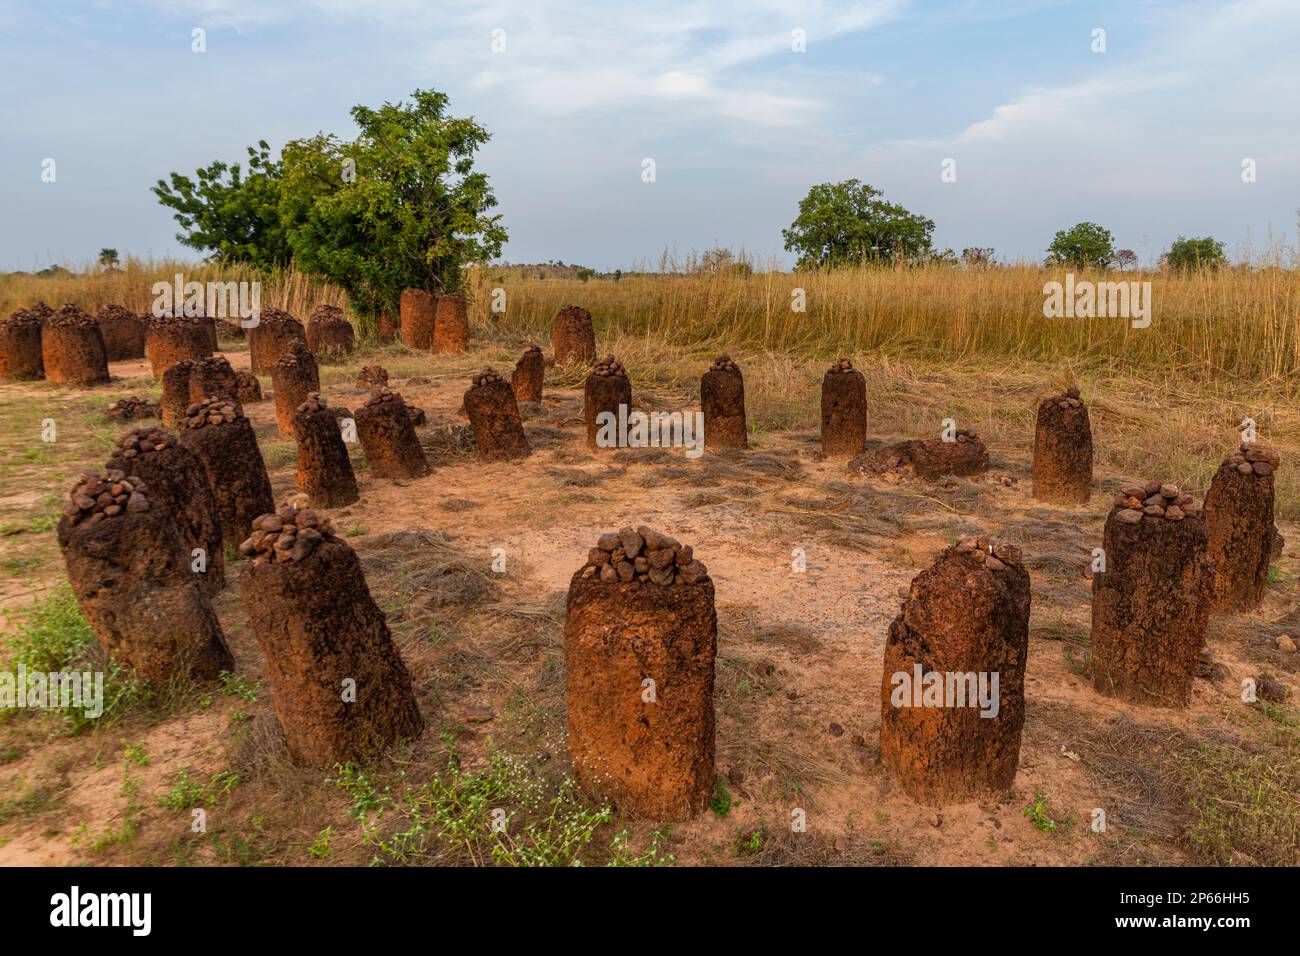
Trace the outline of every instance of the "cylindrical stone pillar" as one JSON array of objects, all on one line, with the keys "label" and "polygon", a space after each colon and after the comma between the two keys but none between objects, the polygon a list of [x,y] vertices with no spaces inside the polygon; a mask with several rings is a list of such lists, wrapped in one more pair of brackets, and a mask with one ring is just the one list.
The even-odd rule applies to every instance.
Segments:
[{"label": "cylindrical stone pillar", "polygon": [[469,340],[469,327],[466,302],[461,293],[446,293],[436,299],[432,346],[432,353],[437,354],[464,352],[467,348]]},{"label": "cylindrical stone pillar", "polygon": [[568,744],[575,777],[581,785],[613,801],[619,808],[658,820],[682,820],[703,810],[715,786],[715,720],[713,695],[717,634],[714,586],[703,564],[693,559],[692,549],[644,526],[602,536],[570,583],[564,627]]},{"label": "cylindrical stone pillar", "polygon": [[595,356],[595,346],[594,331],[590,311],[577,306],[568,306],[557,313],[553,325],[555,365],[560,366],[594,361]]},{"label": "cylindrical stone pillar", "polygon": [[151,319],[146,329],[145,350],[155,378],[161,378],[170,366],[181,360],[199,361],[210,356],[213,352],[208,332],[205,327],[193,319],[182,316],[166,315]]},{"label": "cylindrical stone pillar", "polygon": [[1124,488],[1107,518],[1103,534],[1104,571],[1094,573],[1091,640],[1094,689],[1125,701],[1156,706],[1180,708],[1188,705],[1202,647],[1205,643],[1213,570],[1206,560],[1207,542],[1204,524],[1190,495],[1182,495],[1176,485],[1153,482]]},{"label": "cylindrical stone pillar", "polygon": [[428,352],[432,346],[435,318],[435,308],[434,297],[426,290],[415,288],[407,288],[402,293],[400,299],[400,323],[401,339],[408,349]]},{"label": "cylindrical stone pillar", "polygon": [[542,398],[545,370],[545,360],[540,346],[532,344],[525,351],[517,363],[512,376],[512,386],[517,402],[539,403]]},{"label": "cylindrical stone pillar", "polygon": [[187,417],[187,409],[195,402],[191,398],[191,378],[195,363],[187,358],[171,364],[162,375],[162,386],[161,407],[163,424],[167,429],[177,430],[183,426]]},{"label": "cylindrical stone pillar", "polygon": [[965,539],[941,554],[932,565],[914,578],[902,610],[890,625],[885,649],[881,694],[880,748],[882,763],[908,796],[919,802],[935,804],[964,803],[1009,789],[1016,774],[1025,707],[1023,686],[1029,634],[1030,580],[1015,546],[981,538]]},{"label": "cylindrical stone pillar", "polygon": [[57,532],[70,584],[99,645],[110,655],[133,669],[141,678],[160,689],[184,674],[200,680],[215,679],[221,671],[233,669],[233,659],[217,618],[190,567],[190,559],[169,509],[152,499],[146,482],[111,470],[103,475],[88,474],[72,491]]},{"label": "cylindrical stone pillar", "polygon": [[145,357],[145,337],[148,323],[145,317],[139,315],[120,305],[111,304],[103,307],[96,315],[96,320],[100,327],[104,340],[108,361],[120,361],[140,359]]},{"label": "cylindrical stone pillar", "polygon": [[248,536],[254,518],[274,510],[273,494],[266,468],[253,428],[238,404],[225,400],[192,404],[186,424],[179,434],[180,442],[195,453],[203,465],[218,508],[224,545],[237,546]]},{"label": "cylindrical stone pillar", "polygon": [[151,497],[170,511],[183,542],[190,569],[206,594],[215,595],[225,586],[225,570],[220,512],[203,464],[191,450],[179,444],[175,435],[161,428],[132,429],[118,438],[116,449],[106,468],[143,480],[148,485]]},{"label": "cylindrical stone pillar", "polygon": [[1044,399],[1040,404],[1037,413],[1032,469],[1033,481],[1032,494],[1035,499],[1056,503],[1073,504],[1085,503],[1090,497],[1093,460],[1093,448],[1089,414],[1077,388],[1071,387],[1067,392]]},{"label": "cylindrical stone pillar", "polygon": [[239,382],[237,374],[224,356],[213,356],[192,364],[189,377],[189,404],[199,403],[211,398],[217,398],[242,402],[239,395]]},{"label": "cylindrical stone pillar", "polygon": [[341,507],[359,500],[359,494],[349,455],[340,430],[338,410],[330,408],[318,393],[311,393],[297,411],[293,421],[298,458],[295,487],[309,496],[313,506],[319,508]]},{"label": "cylindrical stone pillar", "polygon": [[258,323],[248,330],[250,369],[253,375],[269,375],[277,360],[296,342],[307,343],[305,330],[301,322],[284,310],[273,308],[261,308]]},{"label": "cylindrical stone pillar", "polygon": [[739,367],[727,354],[718,357],[701,379],[701,402],[704,419],[704,441],[706,450],[748,447],[743,377]]},{"label": "cylindrical stone pillar", "polygon": [[357,387],[371,390],[387,386],[389,381],[389,374],[384,367],[377,365],[366,365],[361,368],[356,380]]},{"label": "cylindrical stone pillar", "polygon": [[867,410],[865,377],[853,367],[850,359],[840,358],[826,373],[823,380],[821,403],[821,441],[823,454],[831,458],[851,458],[862,453],[865,447],[867,424]]},{"label": "cylindrical stone pillar", "polygon": [[294,341],[274,364],[271,370],[272,387],[275,404],[277,426],[281,437],[290,438],[294,436],[293,418],[297,410],[311,393],[320,391],[319,369],[315,358],[304,343]]},{"label": "cylindrical stone pillar", "polygon": [[241,406],[263,401],[263,396],[259,380],[250,372],[246,370],[239,370],[235,372],[236,399]]},{"label": "cylindrical stone pillar", "polygon": [[429,473],[429,468],[408,409],[401,396],[386,386],[375,390],[365,404],[354,416],[359,440],[366,458],[369,473],[374,477],[404,479],[421,477]]},{"label": "cylindrical stone pillar", "polygon": [[249,538],[241,544],[241,553],[252,559],[240,576],[242,597],[263,657],[274,708],[292,758],[304,764],[323,766],[372,759],[395,741],[416,739],[424,729],[411,678],[392,640],[383,615],[370,594],[360,563],[352,549],[334,534],[328,518],[290,506],[258,518]]},{"label": "cylindrical stone pillar", "polygon": [[[620,405],[624,419],[631,407],[632,399],[631,385],[623,365],[612,356],[608,356],[594,367],[584,382],[584,417],[588,446],[593,449],[607,447],[618,447],[618,432],[617,423],[620,418]],[[614,427],[610,428],[609,414],[613,416]]]},{"label": "cylindrical stone pillar", "polygon": [[30,310],[20,309],[11,314],[8,320],[0,325],[0,379],[19,381],[39,380],[44,378],[44,370],[42,350],[42,336],[43,318]]},{"label": "cylindrical stone pillar", "polygon": [[517,402],[513,390],[494,369],[488,368],[473,378],[473,386],[464,393],[464,406],[473,429],[480,459],[487,461],[510,460],[526,457],[532,452],[524,432]]},{"label": "cylindrical stone pillar", "polygon": [[311,313],[306,328],[307,345],[311,352],[319,358],[337,359],[347,356],[353,351],[355,343],[355,331],[340,307],[321,304]]},{"label": "cylindrical stone pillar", "polygon": [[43,366],[46,380],[55,384],[80,385],[94,385],[110,382],[108,363],[102,335],[95,320],[75,306],[65,305],[60,310],[44,320],[41,337]]},{"label": "cylindrical stone pillar", "polygon": [[1280,462],[1280,455],[1274,450],[1257,443],[1244,443],[1219,468],[1206,495],[1203,512],[1207,541],[1207,556],[1214,570],[1210,611],[1230,612],[1249,610],[1262,602],[1267,588],[1274,541],[1278,534],[1274,520],[1274,473]]},{"label": "cylindrical stone pillar", "polygon": [[386,308],[380,310],[377,320],[376,332],[380,341],[385,343],[390,342],[398,337],[400,330],[400,325],[392,309]]}]

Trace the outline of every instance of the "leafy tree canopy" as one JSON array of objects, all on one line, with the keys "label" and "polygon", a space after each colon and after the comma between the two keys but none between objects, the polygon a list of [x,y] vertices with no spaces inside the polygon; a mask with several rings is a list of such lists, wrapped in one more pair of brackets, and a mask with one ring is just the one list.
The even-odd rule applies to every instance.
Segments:
[{"label": "leafy tree canopy", "polygon": [[216,161],[198,170],[193,178],[172,172],[169,182],[160,179],[152,189],[162,204],[174,210],[174,216],[184,231],[175,237],[184,245],[218,258],[248,262],[263,268],[285,266],[290,261],[291,253],[279,216],[279,164],[272,159],[267,142],[260,140],[256,147],[247,147],[248,161],[247,173],[239,164]]},{"label": "leafy tree canopy", "polygon": [[1226,263],[1224,244],[1208,236],[1201,238],[1187,238],[1180,236],[1172,244],[1167,254],[1167,261],[1171,269],[1182,271],[1193,271],[1197,269],[1217,269]]},{"label": "leafy tree canopy", "polygon": [[934,220],[909,212],[904,207],[882,200],[883,192],[854,178],[843,182],[813,186],[800,204],[798,216],[789,229],[783,230],[785,248],[798,254],[798,269],[831,267],[877,260],[892,261],[900,259],[914,262],[929,253]]},{"label": "leafy tree canopy", "polygon": [[1092,222],[1081,222],[1067,230],[1058,231],[1048,249],[1047,263],[1081,269],[1087,268],[1106,269],[1114,256],[1114,242],[1110,231]]}]

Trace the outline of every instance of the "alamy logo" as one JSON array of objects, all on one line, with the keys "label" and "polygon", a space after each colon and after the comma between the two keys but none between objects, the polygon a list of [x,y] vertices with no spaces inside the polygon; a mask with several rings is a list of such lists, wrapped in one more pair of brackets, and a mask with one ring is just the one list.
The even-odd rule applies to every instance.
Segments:
[{"label": "alamy logo", "polygon": [[210,281],[206,283],[195,281],[185,282],[183,274],[174,275],[174,283],[159,281],[150,288],[155,299],[150,310],[156,319],[170,314],[188,317],[237,318],[243,328],[254,328],[260,323],[260,282]]},{"label": "alamy logo", "polygon": [[911,672],[902,671],[891,674],[891,705],[897,708],[913,707],[980,708],[980,717],[993,718],[999,713],[999,674],[995,672],[948,672],[932,671],[923,674],[922,664],[916,663]]},{"label": "alamy logo", "polygon": [[151,929],[151,893],[81,893],[78,886],[73,885],[69,893],[56,893],[51,898],[50,924],[55,927],[131,927],[135,936],[149,936]]},{"label": "alamy logo", "polygon": [[0,671],[0,709],[17,708],[44,709],[81,709],[87,718],[94,719],[102,715],[104,698],[104,672],[27,672],[25,666],[20,664],[16,673]]},{"label": "alamy logo", "polygon": [[596,445],[602,448],[680,447],[685,449],[687,458],[697,458],[704,452],[704,412],[653,412],[629,411],[627,405],[620,403],[618,413],[603,411],[596,415],[597,426]]},{"label": "alamy logo", "polygon": [[1043,286],[1044,296],[1043,315],[1048,318],[1130,318],[1132,328],[1145,328],[1151,325],[1151,281],[1118,282],[1108,281],[1097,283],[1087,280],[1076,282],[1073,273],[1067,273],[1064,284],[1052,280]]}]

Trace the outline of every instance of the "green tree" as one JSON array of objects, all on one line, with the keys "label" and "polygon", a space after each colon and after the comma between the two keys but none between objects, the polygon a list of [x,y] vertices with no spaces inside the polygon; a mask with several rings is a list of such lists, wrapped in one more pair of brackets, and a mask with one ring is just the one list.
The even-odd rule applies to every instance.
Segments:
[{"label": "green tree", "polygon": [[326,133],[287,143],[282,156],[281,218],[298,267],[319,274],[346,289],[355,307],[371,313],[397,302],[404,287],[419,287],[435,293],[460,290],[464,265],[497,257],[508,236],[497,215],[487,214],[497,204],[484,174],[473,171],[474,154],[489,138],[487,131],[472,120],[447,116],[447,96],[434,91],[415,90],[410,102],[387,103],[377,109],[357,105],[351,112],[360,134],[349,142]]},{"label": "green tree", "polygon": [[174,172],[170,174],[170,183],[160,179],[152,189],[162,204],[174,210],[174,217],[184,230],[176,237],[183,245],[207,253],[212,257],[247,262],[263,268],[283,266],[290,262],[291,252],[280,219],[280,167],[272,158],[266,141],[259,141],[256,147],[247,147],[248,168],[246,173],[239,163],[214,162],[197,170],[194,179]]},{"label": "green tree", "polygon": [[116,269],[119,265],[119,255],[117,250],[112,248],[102,248],[99,254],[98,261],[99,266],[107,270]]},{"label": "green tree", "polygon": [[1058,231],[1048,249],[1047,263],[1081,269],[1088,268],[1105,269],[1110,263],[1114,254],[1113,238],[1110,231],[1092,222],[1081,222],[1069,229]]},{"label": "green tree", "polygon": [[1199,269],[1217,269],[1227,262],[1223,243],[1208,236],[1201,238],[1187,238],[1180,236],[1172,243],[1167,255],[1167,262],[1170,268],[1179,271],[1193,271]]},{"label": "green tree", "polygon": [[814,185],[799,205],[799,214],[789,229],[782,230],[786,250],[798,253],[797,269],[832,267],[874,260],[916,260],[930,251],[930,239],[935,225],[933,220],[910,212],[900,205],[884,201],[882,191],[854,178],[840,183]]}]

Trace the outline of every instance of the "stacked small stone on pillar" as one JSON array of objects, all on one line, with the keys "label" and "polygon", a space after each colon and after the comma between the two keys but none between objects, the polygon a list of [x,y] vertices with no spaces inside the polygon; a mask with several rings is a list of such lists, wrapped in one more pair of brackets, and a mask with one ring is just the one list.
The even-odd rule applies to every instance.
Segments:
[{"label": "stacked small stone on pillar", "polygon": [[931,566],[914,578],[902,610],[890,625],[885,648],[881,695],[880,749],[882,762],[907,795],[918,802],[940,804],[967,802],[1009,789],[1016,774],[1025,709],[1023,684],[1029,636],[1030,580],[1017,547],[985,538],[967,538],[942,553]]},{"label": "stacked small stone on pillar", "polygon": [[588,446],[593,449],[601,446],[598,441],[598,435],[603,426],[599,419],[602,413],[611,413],[618,420],[620,406],[630,410],[632,399],[631,385],[623,365],[610,355],[596,365],[586,379],[584,385],[584,415]]},{"label": "stacked small stone on pillar", "polygon": [[74,594],[100,646],[110,655],[133,669],[141,678],[159,688],[184,674],[207,681],[232,668],[234,662],[217,618],[190,565],[190,559],[169,508],[153,498],[146,482],[113,469],[103,474],[89,473],[73,488],[56,532]]},{"label": "stacked small stone on pillar", "polygon": [[388,385],[389,375],[384,367],[377,365],[364,365],[358,374],[356,381],[357,387],[371,389],[383,387]]},{"label": "stacked small stone on pillar", "polygon": [[166,315],[150,320],[146,331],[145,349],[154,377],[160,379],[169,367],[179,361],[185,360],[198,361],[210,356],[213,352],[207,330],[192,319],[183,316]]},{"label": "stacked small stone on pillar", "polygon": [[692,548],[644,526],[602,535],[569,585],[564,633],[569,753],[578,783],[611,799],[619,807],[651,819],[687,819],[705,808],[715,785],[715,720],[713,695],[717,634],[714,586],[704,565],[693,557]]},{"label": "stacked small stone on pillar", "polygon": [[1274,518],[1274,474],[1280,463],[1280,456],[1275,450],[1258,443],[1242,443],[1237,451],[1223,462],[1213,479],[1205,500],[1203,512],[1207,541],[1207,556],[1214,570],[1210,610],[1227,612],[1247,610],[1261,604],[1266,592],[1275,542],[1279,537]]},{"label": "stacked small stone on pillar", "polygon": [[170,429],[178,429],[183,426],[187,417],[187,410],[194,401],[191,397],[191,385],[190,381],[195,364],[192,360],[184,359],[169,366],[162,376],[162,390],[161,405],[163,426]]},{"label": "stacked small stone on pillar", "polygon": [[511,386],[493,369],[487,368],[473,378],[473,386],[464,393],[464,406],[473,429],[480,458],[487,461],[510,460],[526,457],[532,452],[524,432],[516,398]]},{"label": "stacked small stone on pillar", "polygon": [[1187,707],[1206,634],[1213,570],[1206,560],[1207,541],[1204,523],[1191,496],[1181,493],[1176,485],[1152,482],[1123,488],[1106,521],[1103,534],[1104,571],[1094,574],[1091,637],[1093,681],[1097,691],[1130,702],[1167,707]]},{"label": "stacked small stone on pillar", "polygon": [[438,297],[436,301],[432,343],[433,354],[456,353],[465,351],[469,341],[469,327],[466,302],[461,293],[448,293]]},{"label": "stacked small stone on pillar", "polygon": [[408,288],[402,292],[400,299],[400,330],[402,342],[410,349],[422,351],[430,351],[432,345],[435,320],[435,308],[434,297],[426,289]]},{"label": "stacked small stone on pillar", "polygon": [[235,374],[235,383],[236,393],[235,398],[242,406],[262,401],[263,397],[260,384],[256,376],[246,370],[237,370]]},{"label": "stacked small stone on pillar", "polygon": [[355,332],[350,322],[348,322],[342,309],[336,306],[321,304],[310,315],[306,328],[307,345],[311,352],[317,356],[337,358],[348,355],[353,351],[355,343]]},{"label": "stacked small stone on pillar", "polygon": [[192,364],[189,376],[189,404],[201,402],[210,398],[218,398],[237,401],[243,404],[243,400],[240,395],[240,383],[238,375],[224,356],[213,356]]},{"label": "stacked small stone on pillar", "polygon": [[43,316],[31,309],[19,309],[12,313],[7,321],[0,325],[0,379],[19,381],[39,380],[44,378],[42,343]]},{"label": "stacked small stone on pillar", "polygon": [[555,316],[553,328],[555,364],[561,366],[576,363],[591,362],[595,357],[595,341],[591,313],[587,310],[577,306],[567,306]]},{"label": "stacked small stone on pillar", "polygon": [[701,402],[704,419],[704,440],[706,450],[748,448],[743,376],[739,367],[728,355],[724,354],[716,359],[701,380]]},{"label": "stacked small stone on pillar", "polygon": [[276,362],[296,341],[306,346],[307,342],[305,330],[301,322],[284,310],[273,308],[262,308],[260,312],[258,324],[249,329],[248,336],[251,372],[255,375],[270,374]]},{"label": "stacked small stone on pillar", "polygon": [[194,452],[203,465],[217,504],[224,544],[235,547],[246,538],[256,517],[274,510],[274,499],[266,467],[252,427],[238,403],[218,399],[191,405],[187,412],[186,427],[180,431],[179,442]]},{"label": "stacked small stone on pillar", "polygon": [[[181,445],[175,435],[161,428],[141,427],[127,431],[116,440],[117,449],[107,463],[107,468],[144,481],[149,487],[151,497],[169,510],[176,524],[191,568],[203,591],[210,596],[217,593],[226,585],[221,520],[218,505],[203,464],[191,450]],[[195,571],[195,550],[202,552],[202,571]]]},{"label": "stacked small stone on pillar", "polygon": [[531,343],[518,361],[512,376],[512,386],[517,402],[539,403],[542,398],[545,370],[545,360],[540,346]]},{"label": "stacked small stone on pillar", "polygon": [[130,396],[111,403],[106,411],[106,418],[111,421],[123,423],[148,418],[161,418],[161,405],[136,396]]},{"label": "stacked small stone on pillar", "polygon": [[272,514],[260,515],[239,551],[252,560],[241,575],[241,594],[264,659],[273,705],[292,758],[317,767],[368,759],[396,741],[417,738],[424,727],[409,674],[393,642],[384,617],[370,593],[354,550],[334,534],[329,520],[314,511],[287,506]]},{"label": "stacked small stone on pillar", "polygon": [[54,384],[88,385],[107,383],[110,379],[104,341],[98,325],[93,318],[74,305],[68,304],[44,320],[41,336],[42,360],[46,380]]},{"label": "stacked small stone on pillar", "polygon": [[276,422],[281,436],[291,439],[294,435],[293,419],[297,410],[310,394],[320,390],[319,368],[315,359],[305,343],[294,341],[275,363],[271,371],[272,386],[276,412]]},{"label": "stacked small stone on pillar", "polygon": [[429,467],[419,440],[408,408],[400,395],[385,386],[375,390],[354,417],[358,437],[365,455],[369,472],[374,477],[401,479],[420,477],[429,473]]},{"label": "stacked small stone on pillar", "polygon": [[145,356],[145,339],[148,323],[145,317],[139,315],[120,305],[111,304],[103,307],[95,316],[104,339],[108,361],[118,361],[140,359]]},{"label": "stacked small stone on pillar", "polygon": [[823,453],[828,457],[852,457],[861,454],[865,447],[867,424],[867,409],[865,377],[855,369],[849,359],[842,358],[833,364],[824,376],[821,399],[821,443]]},{"label": "stacked small stone on pillar", "polygon": [[1038,406],[1033,453],[1033,498],[1045,501],[1072,504],[1086,503],[1090,496],[1093,461],[1093,444],[1088,409],[1081,399],[1079,389],[1071,386],[1065,393],[1044,399]]},{"label": "stacked small stone on pillar", "polygon": [[295,487],[309,496],[314,507],[340,507],[358,501],[359,494],[349,455],[340,430],[338,409],[331,409],[318,393],[312,393],[297,410],[293,421],[298,453]]}]

